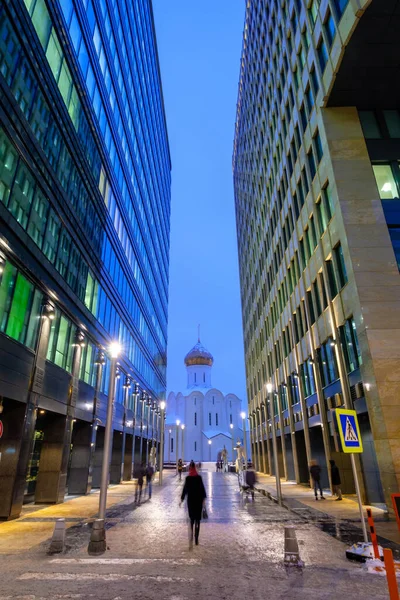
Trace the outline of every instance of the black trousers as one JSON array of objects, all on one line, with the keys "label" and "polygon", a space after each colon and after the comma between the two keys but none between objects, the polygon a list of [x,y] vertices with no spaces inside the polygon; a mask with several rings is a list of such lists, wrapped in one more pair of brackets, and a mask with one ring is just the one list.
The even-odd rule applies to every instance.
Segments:
[{"label": "black trousers", "polygon": [[195,519],[191,519],[190,522],[190,531],[192,539],[193,537],[193,529],[194,531],[195,539],[198,539],[199,537],[200,525],[200,520]]}]

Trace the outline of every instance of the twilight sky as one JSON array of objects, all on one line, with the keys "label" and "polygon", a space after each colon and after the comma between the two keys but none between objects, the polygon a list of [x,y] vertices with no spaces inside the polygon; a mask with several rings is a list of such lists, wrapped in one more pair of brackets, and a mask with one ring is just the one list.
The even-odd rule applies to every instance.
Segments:
[{"label": "twilight sky", "polygon": [[186,388],[186,375],[183,358],[197,341],[197,325],[201,323],[201,341],[214,356],[213,385],[225,392],[233,392],[245,400],[245,377],[236,238],[232,169],[231,163],[245,4],[242,0],[153,0],[157,36],[172,161],[172,202],[168,353],[168,392]]}]

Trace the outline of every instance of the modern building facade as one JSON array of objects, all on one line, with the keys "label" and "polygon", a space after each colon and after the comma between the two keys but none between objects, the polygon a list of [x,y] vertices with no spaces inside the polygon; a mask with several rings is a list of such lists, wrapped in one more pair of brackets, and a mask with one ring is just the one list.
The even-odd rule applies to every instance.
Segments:
[{"label": "modern building facade", "polygon": [[[354,492],[354,483],[348,457],[341,453],[332,413],[337,406],[357,409],[365,451],[357,460],[365,502],[384,503],[391,509],[391,494],[400,491],[400,309],[399,240],[400,208],[399,192],[400,120],[398,87],[392,85],[400,56],[397,37],[399,3],[382,0],[289,0],[284,2],[253,0],[247,1],[233,158],[236,213],[249,406],[253,449],[259,469],[272,473],[272,418],[276,421],[280,472],[285,478],[307,483],[310,459],[317,459],[323,470],[323,484],[329,486],[328,460],[334,458],[341,469],[344,491]],[[265,384],[272,383],[274,393],[268,398]]]},{"label": "modern building facade", "polygon": [[[179,458],[187,462],[193,460],[200,462],[215,461],[221,457],[221,453],[225,446],[230,461],[235,460],[237,455],[234,449],[237,443],[244,445],[242,409],[242,401],[233,393],[226,394],[212,386],[212,370],[214,359],[210,352],[199,341],[184,358],[187,374],[187,388],[177,393],[169,392],[167,403],[167,416],[165,430],[164,461],[176,463]],[[246,448],[250,451],[249,438]]]},{"label": "modern building facade", "polygon": [[107,347],[113,340],[121,344],[115,392],[110,480],[114,482],[131,478],[133,461],[140,462],[159,440],[160,422],[159,400],[165,397],[171,167],[151,0],[99,0],[3,0],[0,5],[0,401],[3,432],[0,442],[0,519],[18,517],[23,501],[62,502],[65,494],[86,494],[100,482],[110,363]]}]

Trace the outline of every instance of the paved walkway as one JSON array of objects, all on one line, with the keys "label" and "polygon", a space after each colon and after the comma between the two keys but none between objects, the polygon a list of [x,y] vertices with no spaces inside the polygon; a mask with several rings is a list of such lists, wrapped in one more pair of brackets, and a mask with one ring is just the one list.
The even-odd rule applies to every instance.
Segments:
[{"label": "paved walkway", "polygon": [[[349,595],[355,600],[373,597],[379,600],[387,599],[386,583],[382,577],[367,574],[360,565],[351,563],[345,559],[345,544],[326,534],[317,525],[306,523],[299,515],[278,506],[267,497],[257,495],[254,503],[240,495],[236,476],[204,470],[203,476],[207,491],[209,520],[201,524],[200,545],[189,550],[185,507],[178,508],[183,483],[171,473],[166,476],[163,488],[155,486],[152,500],[146,499],[139,507],[134,504],[132,483],[110,489],[111,504],[107,516],[107,538],[108,550],[102,557],[88,557],[87,546],[90,535],[88,520],[72,521],[67,533],[67,553],[51,557],[46,555],[48,542],[31,547],[30,551],[22,553],[22,541],[19,553],[2,557],[2,564],[8,567],[0,570],[0,600],[126,600],[136,598],[147,600],[230,600],[280,598],[291,600],[327,599],[340,595]],[[35,519],[40,512],[38,523],[45,523],[48,517],[52,520],[61,513],[69,519],[80,519],[85,511],[93,516],[92,497],[76,498],[56,507],[48,507],[14,522],[14,535],[25,531],[26,519]],[[302,570],[287,571],[284,566],[284,528],[287,524],[296,527],[301,557],[305,564]],[[11,524],[0,525],[0,541]],[[10,545],[13,539],[9,531],[6,536]]]},{"label": "paved walkway", "polygon": [[[318,516],[328,515],[334,519],[352,523],[356,526],[361,527],[359,508],[356,495],[345,495],[342,502],[336,502],[336,497],[333,497],[329,490],[324,490],[325,501],[315,501],[314,492],[307,486],[281,480],[281,487],[285,505],[299,514],[303,513],[304,517],[309,518],[311,512]],[[374,506],[364,505],[365,517],[367,508],[371,508],[376,525],[377,534],[397,544],[400,544],[400,533],[396,520],[387,520],[387,514],[384,510]],[[264,489],[270,493],[272,497],[276,498],[276,485],[275,478],[258,472],[259,487]]]}]

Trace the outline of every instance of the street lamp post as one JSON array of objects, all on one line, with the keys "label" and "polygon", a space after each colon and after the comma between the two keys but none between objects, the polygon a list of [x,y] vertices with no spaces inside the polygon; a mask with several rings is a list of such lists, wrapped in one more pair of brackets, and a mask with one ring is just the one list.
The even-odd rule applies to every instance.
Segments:
[{"label": "street lamp post", "polygon": [[184,464],[185,462],[184,454],[185,452],[184,447],[185,449],[184,440],[184,436],[185,424],[181,424],[182,436],[182,460]]},{"label": "street lamp post", "polygon": [[176,474],[178,473],[178,469],[179,451],[179,429],[180,421],[178,418],[176,421],[176,450],[175,448],[176,454]]},{"label": "street lamp post", "polygon": [[243,435],[244,445],[245,465],[245,469],[249,468],[248,467],[247,447],[247,443],[246,426],[246,416],[245,412],[241,412],[241,415],[243,427]]},{"label": "street lamp post", "polygon": [[232,464],[234,461],[234,430],[234,426],[232,422],[230,425],[231,432],[232,450]]},{"label": "street lamp post", "polygon": [[211,450],[212,440],[208,440],[209,448],[209,460],[211,463]]},{"label": "street lamp post", "polygon": [[171,435],[172,431],[173,430],[169,429],[168,447],[168,461],[169,465],[171,461]]},{"label": "street lamp post", "polygon": [[272,426],[273,448],[276,485],[278,505],[282,505],[281,485],[280,481],[279,468],[277,449],[276,428],[275,423],[275,419],[273,401],[273,388],[272,383],[268,383],[267,386],[268,397],[268,401],[270,405],[270,410]]},{"label": "street lamp post", "polygon": [[160,406],[161,415],[160,416],[161,423],[160,424],[160,447],[159,458],[160,456],[159,463],[160,461],[159,470],[159,485],[162,485],[163,472],[164,458],[164,440],[165,418],[165,411],[166,405],[165,401],[161,401],[159,406]]},{"label": "street lamp post", "polygon": [[105,524],[107,493],[109,478],[111,451],[112,425],[113,411],[115,391],[115,384],[117,364],[118,357],[121,351],[121,347],[119,343],[115,342],[109,346],[109,353],[111,358],[108,397],[107,416],[104,439],[103,459],[102,464],[101,480],[99,504],[99,516],[96,528],[93,526],[91,538],[88,549],[89,553],[103,553],[106,549],[105,528]]}]

